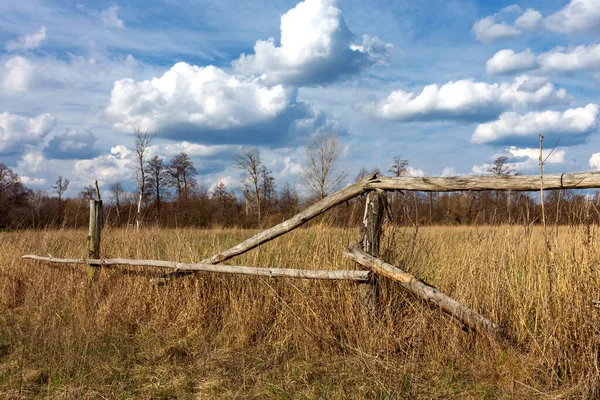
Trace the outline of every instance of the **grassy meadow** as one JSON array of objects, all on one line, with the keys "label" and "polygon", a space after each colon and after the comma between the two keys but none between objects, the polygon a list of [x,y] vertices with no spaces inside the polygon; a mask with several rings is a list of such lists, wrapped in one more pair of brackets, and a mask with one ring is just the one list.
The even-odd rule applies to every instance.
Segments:
[{"label": "grassy meadow", "polygon": [[[513,348],[501,346],[473,332],[466,332],[452,319],[388,281],[381,281],[380,306],[372,315],[359,303],[356,283],[249,277],[202,273],[175,281],[166,287],[151,289],[147,282],[165,272],[159,269],[123,267],[103,268],[97,281],[90,282],[88,266],[54,265],[19,259],[22,254],[85,257],[87,230],[55,230],[0,232],[0,398],[171,399],[253,398],[258,399],[349,398],[360,399],[451,399],[598,398],[600,394],[600,311],[593,306],[592,299],[600,297],[600,240],[598,227],[578,225],[549,228],[553,263],[548,266],[542,228],[521,226],[385,228],[382,256],[503,326],[516,344]],[[232,246],[254,234],[254,230],[143,229],[139,232],[107,228],[103,233],[102,256],[195,262]],[[358,239],[358,229],[344,229],[315,224],[292,232],[231,261],[227,264],[293,268],[354,269],[358,267],[343,255],[347,246]]]}]

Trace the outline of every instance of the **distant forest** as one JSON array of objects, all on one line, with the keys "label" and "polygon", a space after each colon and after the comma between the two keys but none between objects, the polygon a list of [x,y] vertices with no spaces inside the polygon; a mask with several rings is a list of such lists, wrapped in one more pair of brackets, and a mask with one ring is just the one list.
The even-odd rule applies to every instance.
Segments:
[{"label": "distant forest", "polygon": [[[103,188],[104,216],[105,224],[115,227],[142,226],[211,228],[220,227],[257,228],[270,226],[289,218],[306,207],[339,189],[349,180],[347,171],[340,170],[338,163],[339,145],[337,135],[317,135],[306,147],[306,155],[299,183],[306,195],[300,196],[296,188],[288,182],[276,182],[271,171],[262,163],[260,150],[256,148],[242,148],[231,164],[240,171],[240,181],[236,187],[228,187],[221,181],[211,189],[197,183],[197,172],[193,162],[186,153],[181,153],[166,161],[158,156],[148,157],[148,149],[153,137],[150,133],[136,130],[137,171],[132,178],[136,188],[128,193],[120,181]],[[538,193],[489,191],[485,192],[452,192],[446,193],[392,192],[388,194],[390,210],[395,224],[414,226],[429,224],[447,225],[500,224],[512,223],[528,225],[541,223],[541,209]],[[0,162],[0,229],[52,228],[82,228],[88,225],[89,200],[97,197],[96,187],[88,185],[74,197],[64,198],[71,182],[67,177],[58,176],[51,192],[28,189],[11,169]],[[545,194],[546,220],[555,224],[590,223],[599,221],[600,198],[598,192],[593,195],[571,190],[547,190]],[[364,203],[361,199],[353,199],[322,216],[332,226],[356,227],[362,219]],[[516,173],[505,157],[498,157],[487,172],[496,175],[512,175]],[[409,162],[397,155],[385,174],[395,176],[406,176],[409,172]],[[362,168],[353,180],[357,181],[376,171]]]}]

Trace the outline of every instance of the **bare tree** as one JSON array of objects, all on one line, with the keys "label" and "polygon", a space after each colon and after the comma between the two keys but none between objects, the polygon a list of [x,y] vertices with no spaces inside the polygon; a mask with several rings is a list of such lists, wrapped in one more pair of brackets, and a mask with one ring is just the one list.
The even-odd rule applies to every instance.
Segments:
[{"label": "bare tree", "polygon": [[279,211],[283,214],[284,218],[288,218],[297,213],[299,209],[300,200],[297,191],[291,186],[289,182],[286,182],[282,188],[280,193],[279,200]]},{"label": "bare tree", "polygon": [[[513,167],[515,165],[507,163],[509,157],[503,156],[498,156],[494,161],[492,166],[486,170],[494,175],[518,175],[517,171]],[[512,194],[510,190],[505,194],[496,190],[495,196],[496,198],[496,202],[500,201],[502,196],[506,195],[506,212],[509,225],[512,221],[511,208],[511,200]]]},{"label": "bare tree", "polygon": [[79,196],[80,196],[82,200],[87,200],[94,199],[96,195],[96,188],[92,185],[87,185],[79,192]]},{"label": "bare tree", "polygon": [[486,170],[494,175],[516,175],[517,171],[513,168],[513,164],[507,163],[508,157],[504,156],[498,156],[494,161],[493,165]]},{"label": "bare tree", "polygon": [[276,201],[276,189],[275,179],[272,174],[272,171],[268,170],[263,164],[260,171],[262,204],[263,217],[264,216],[268,215],[274,206],[274,204]]},{"label": "bare tree", "polygon": [[398,177],[407,175],[407,168],[409,164],[408,160],[403,160],[401,156],[398,155],[393,157],[393,162],[387,172],[391,172],[394,176]]},{"label": "bare tree", "polygon": [[15,208],[26,204],[29,196],[27,191],[21,182],[19,176],[4,164],[0,162],[0,226],[3,226],[9,223],[11,218],[11,212]]},{"label": "bare tree", "polygon": [[57,217],[59,222],[60,222],[62,214],[62,197],[68,188],[70,181],[69,179],[65,179],[64,180],[62,176],[59,176],[57,180],[55,181],[55,185],[53,186],[53,190],[58,196],[58,206]]},{"label": "bare tree", "polygon": [[120,182],[116,182],[111,184],[109,188],[114,202],[117,215],[117,222],[121,225],[121,211],[120,207],[121,205],[121,201],[123,197],[125,192],[123,187]]},{"label": "bare tree", "polygon": [[160,158],[157,154],[148,161],[146,166],[147,182],[149,192],[154,199],[158,218],[160,218],[162,197],[163,197],[169,178],[169,174],[162,158]]},{"label": "bare tree", "polygon": [[149,147],[155,136],[154,133],[150,133],[148,129],[142,130],[139,126],[134,128],[135,145],[137,168],[137,174],[136,176],[139,188],[137,209],[136,212],[136,228],[139,229],[142,222],[141,211],[145,193],[146,177],[145,162]]},{"label": "bare tree", "polygon": [[307,145],[305,149],[305,165],[299,182],[305,187],[309,194],[320,200],[323,199],[333,192],[339,189],[347,178],[347,172],[344,170],[339,171],[339,140],[337,134],[330,135],[322,133],[317,133]]},{"label": "bare tree", "polygon": [[168,172],[172,179],[172,185],[177,189],[178,202],[186,202],[190,194],[197,184],[194,176],[197,174],[193,161],[189,157],[185,152],[181,152],[173,157],[168,166]]},{"label": "bare tree", "polygon": [[260,150],[255,147],[251,148],[242,148],[239,153],[234,159],[233,167],[242,171],[244,187],[244,193],[246,197],[251,197],[254,201],[254,205],[256,209],[257,216],[257,220],[260,224],[261,218],[261,185],[260,183],[262,170],[264,167],[261,163],[261,157]]},{"label": "bare tree", "polygon": [[116,182],[112,184],[111,184],[109,188],[117,209],[118,210],[120,206],[121,200],[125,191],[121,183],[120,182]]}]

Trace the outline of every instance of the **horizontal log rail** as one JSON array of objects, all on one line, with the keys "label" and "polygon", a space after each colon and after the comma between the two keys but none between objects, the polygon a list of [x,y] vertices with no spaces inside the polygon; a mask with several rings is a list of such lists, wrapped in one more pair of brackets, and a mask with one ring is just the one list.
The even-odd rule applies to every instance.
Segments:
[{"label": "horizontal log rail", "polygon": [[124,259],[120,258],[112,259],[87,259],[47,257],[34,255],[23,255],[22,259],[29,259],[54,263],[73,264],[80,264],[100,266],[117,265],[140,266],[156,267],[173,269],[179,271],[196,271],[259,276],[272,277],[282,277],[323,280],[344,280],[364,282],[370,279],[370,272],[357,270],[321,270],[303,269],[271,268],[240,266],[183,263],[157,260],[146,260]]},{"label": "horizontal log rail", "polygon": [[[386,190],[399,190],[433,192],[509,190],[514,191],[540,191],[540,176],[508,175],[491,175],[489,176],[468,176],[446,177],[380,177],[371,182],[367,182],[365,189],[374,188]],[[544,189],[579,189],[600,188],[600,172],[574,172],[558,174],[544,174]]]}]

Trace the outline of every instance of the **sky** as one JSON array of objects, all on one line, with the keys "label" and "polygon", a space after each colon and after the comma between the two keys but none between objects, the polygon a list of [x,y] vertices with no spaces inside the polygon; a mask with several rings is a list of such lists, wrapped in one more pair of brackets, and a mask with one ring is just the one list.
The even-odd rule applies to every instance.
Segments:
[{"label": "sky", "polygon": [[544,134],[545,172],[600,170],[600,139],[598,128],[600,109],[600,0],[532,0],[523,2],[460,0],[387,1],[327,0],[284,1],[176,0],[119,1],[24,0],[0,2],[0,161],[16,171],[29,188],[50,190],[59,174],[71,180],[71,196],[97,179],[103,188],[116,181],[132,186],[134,172],[133,131],[137,127],[157,134],[149,153],[169,159],[179,152],[187,152],[195,163],[200,183],[210,187],[221,179],[232,188],[239,186],[240,172],[232,168],[232,159],[241,147],[258,146],[279,187],[287,181],[296,184],[303,165],[305,144],[317,133],[338,133],[341,144],[341,163],[351,181],[362,167],[387,171],[395,155],[408,160],[412,176],[443,176],[485,174],[495,158],[505,156],[521,174],[538,174],[539,134]]}]

